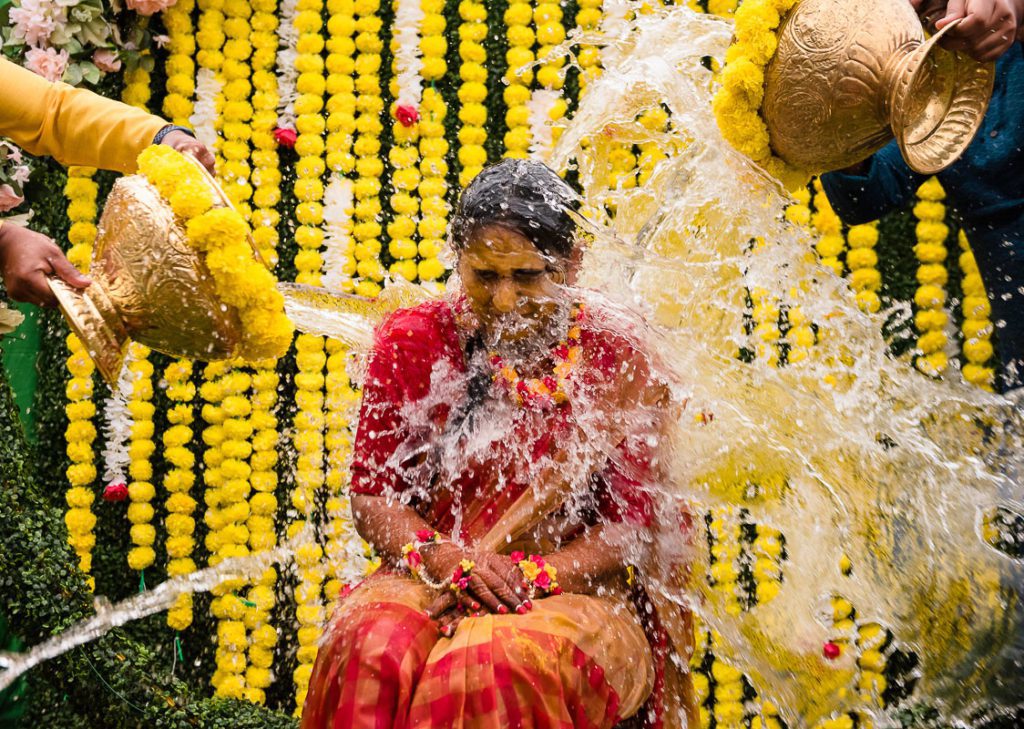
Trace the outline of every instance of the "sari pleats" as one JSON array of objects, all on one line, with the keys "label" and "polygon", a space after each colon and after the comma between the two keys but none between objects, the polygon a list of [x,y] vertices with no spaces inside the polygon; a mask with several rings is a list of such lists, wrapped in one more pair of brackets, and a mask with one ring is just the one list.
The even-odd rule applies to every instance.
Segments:
[{"label": "sari pleats", "polygon": [[443,638],[424,611],[433,596],[422,584],[398,575],[378,575],[359,587],[341,603],[327,632],[313,674],[302,721],[302,729],[426,729],[437,727],[464,729],[611,729],[621,717],[636,713],[650,693],[654,682],[654,666],[650,646],[635,614],[624,601],[570,594],[537,600],[528,615],[487,615],[463,620],[451,638]]}]

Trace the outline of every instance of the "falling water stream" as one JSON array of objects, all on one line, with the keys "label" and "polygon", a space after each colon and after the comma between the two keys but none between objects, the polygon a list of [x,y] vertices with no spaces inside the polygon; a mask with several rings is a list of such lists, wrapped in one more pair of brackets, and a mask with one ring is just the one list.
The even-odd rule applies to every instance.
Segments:
[{"label": "falling water stream", "polygon": [[[1024,491],[1017,480],[1024,423],[1013,402],[963,383],[955,370],[941,380],[930,379],[890,353],[880,331],[885,314],[863,314],[846,283],[814,261],[811,232],[786,222],[783,211],[792,201],[780,187],[724,142],[712,116],[713,62],[723,59],[732,32],[729,22],[677,7],[607,26],[603,35],[569,40],[604,45],[603,72],[588,85],[548,161],[555,169],[576,165],[592,240],[583,267],[581,285],[639,314],[651,324],[651,343],[686,410],[674,425],[666,451],[672,463],[664,494],[710,520],[739,518],[785,535],[779,589],[736,611],[735,596],[713,586],[714,558],[708,543],[698,542],[689,555],[695,570],[687,590],[665,596],[693,609],[717,635],[716,655],[744,671],[761,698],[770,699],[790,726],[810,726],[840,710],[857,710],[883,725],[893,720],[857,689],[856,650],[826,659],[821,647],[832,640],[854,644],[856,636],[832,625],[830,601],[840,596],[856,608],[857,625],[879,625],[886,638],[879,650],[916,656],[913,698],[937,708],[950,722],[983,708],[990,713],[1024,702],[1024,631],[1021,627],[1024,564],[990,543],[986,523],[991,513],[1024,514]],[[95,617],[21,656],[3,655],[0,689],[33,666],[131,620],[165,608],[180,591],[211,590],[224,573],[257,575],[269,560],[287,560],[290,542],[270,553],[180,578],[115,607],[105,606]],[[780,367],[749,325],[748,293],[760,290],[782,310],[814,324],[817,341]],[[668,153],[644,185],[609,191],[605,176],[615,146],[655,141]],[[669,111],[669,127],[654,134],[636,121],[643,111],[659,107]]]}]

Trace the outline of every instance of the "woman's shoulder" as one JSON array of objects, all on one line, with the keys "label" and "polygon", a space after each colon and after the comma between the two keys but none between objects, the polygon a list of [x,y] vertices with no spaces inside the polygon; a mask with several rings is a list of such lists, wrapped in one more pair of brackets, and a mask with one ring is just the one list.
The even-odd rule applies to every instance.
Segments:
[{"label": "woman's shoulder", "polygon": [[650,334],[650,329],[640,314],[622,305],[603,298],[594,297],[585,301],[581,325],[581,329],[585,338],[590,340],[591,346],[616,357],[646,356]]},{"label": "woman's shoulder", "polygon": [[411,352],[440,351],[457,344],[454,316],[450,302],[444,299],[435,299],[420,303],[415,306],[394,311],[383,320],[376,331],[374,348],[377,352],[384,350],[393,352],[399,350]]}]

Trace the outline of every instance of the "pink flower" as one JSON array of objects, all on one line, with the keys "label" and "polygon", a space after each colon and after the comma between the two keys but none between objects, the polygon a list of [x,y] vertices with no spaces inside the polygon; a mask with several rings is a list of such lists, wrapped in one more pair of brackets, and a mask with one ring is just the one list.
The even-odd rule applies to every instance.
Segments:
[{"label": "pink flower", "polygon": [[9,211],[21,204],[25,199],[21,196],[17,195],[11,186],[3,183],[0,187],[0,213]]},{"label": "pink flower", "polygon": [[288,128],[278,127],[273,131],[273,135],[276,142],[281,146],[289,148],[293,148],[297,139],[297,134],[295,130]]},{"label": "pink flower", "polygon": [[126,4],[128,8],[144,16],[149,16],[162,11],[174,5],[177,0],[126,0]]},{"label": "pink flower", "polygon": [[396,108],[395,117],[403,126],[410,127],[419,120],[419,114],[417,109],[411,105],[401,105]]},{"label": "pink flower", "polygon": [[28,182],[31,174],[30,168],[26,165],[19,165],[14,167],[11,177],[14,181],[22,185]]},{"label": "pink flower", "polygon": [[54,30],[65,25],[67,21],[66,8],[52,0],[22,0],[20,7],[12,7],[9,13],[9,21],[12,26],[12,38],[23,40],[27,45],[37,48],[47,44],[50,36]]},{"label": "pink flower", "polygon": [[102,497],[105,501],[112,502],[120,502],[126,500],[129,494],[127,486],[123,482],[109,483],[103,491]]},{"label": "pink flower", "polygon": [[525,559],[525,555],[523,551],[517,551],[519,550],[511,552],[510,557],[511,561],[517,564],[521,561]]},{"label": "pink flower", "polygon": [[92,59],[93,63],[102,71],[108,73],[118,72],[122,68],[122,63],[115,51],[108,49],[99,49],[94,52]]},{"label": "pink flower", "polygon": [[406,555],[406,561],[409,567],[414,571],[422,565],[422,557],[420,553],[416,551],[413,551]]},{"label": "pink flower", "polygon": [[426,529],[422,529],[415,532],[416,540],[422,542],[428,542],[433,540],[436,533],[434,530]]},{"label": "pink flower", "polygon": [[30,48],[26,54],[26,67],[32,71],[52,82],[56,82],[61,79],[69,61],[69,53],[63,50],[59,52],[52,48],[41,49],[37,48]]},{"label": "pink flower", "polygon": [[545,571],[541,571],[538,575],[534,582],[536,586],[543,590],[547,590],[551,583],[550,577],[549,573]]}]

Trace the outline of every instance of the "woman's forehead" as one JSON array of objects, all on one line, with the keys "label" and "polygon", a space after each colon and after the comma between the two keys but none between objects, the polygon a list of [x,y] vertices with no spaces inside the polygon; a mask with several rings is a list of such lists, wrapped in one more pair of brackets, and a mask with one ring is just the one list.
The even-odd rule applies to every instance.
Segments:
[{"label": "woman's forehead", "polygon": [[527,237],[516,231],[500,226],[485,226],[475,230],[467,243],[464,255],[473,260],[484,259],[491,261],[519,261],[546,264],[548,259]]}]

